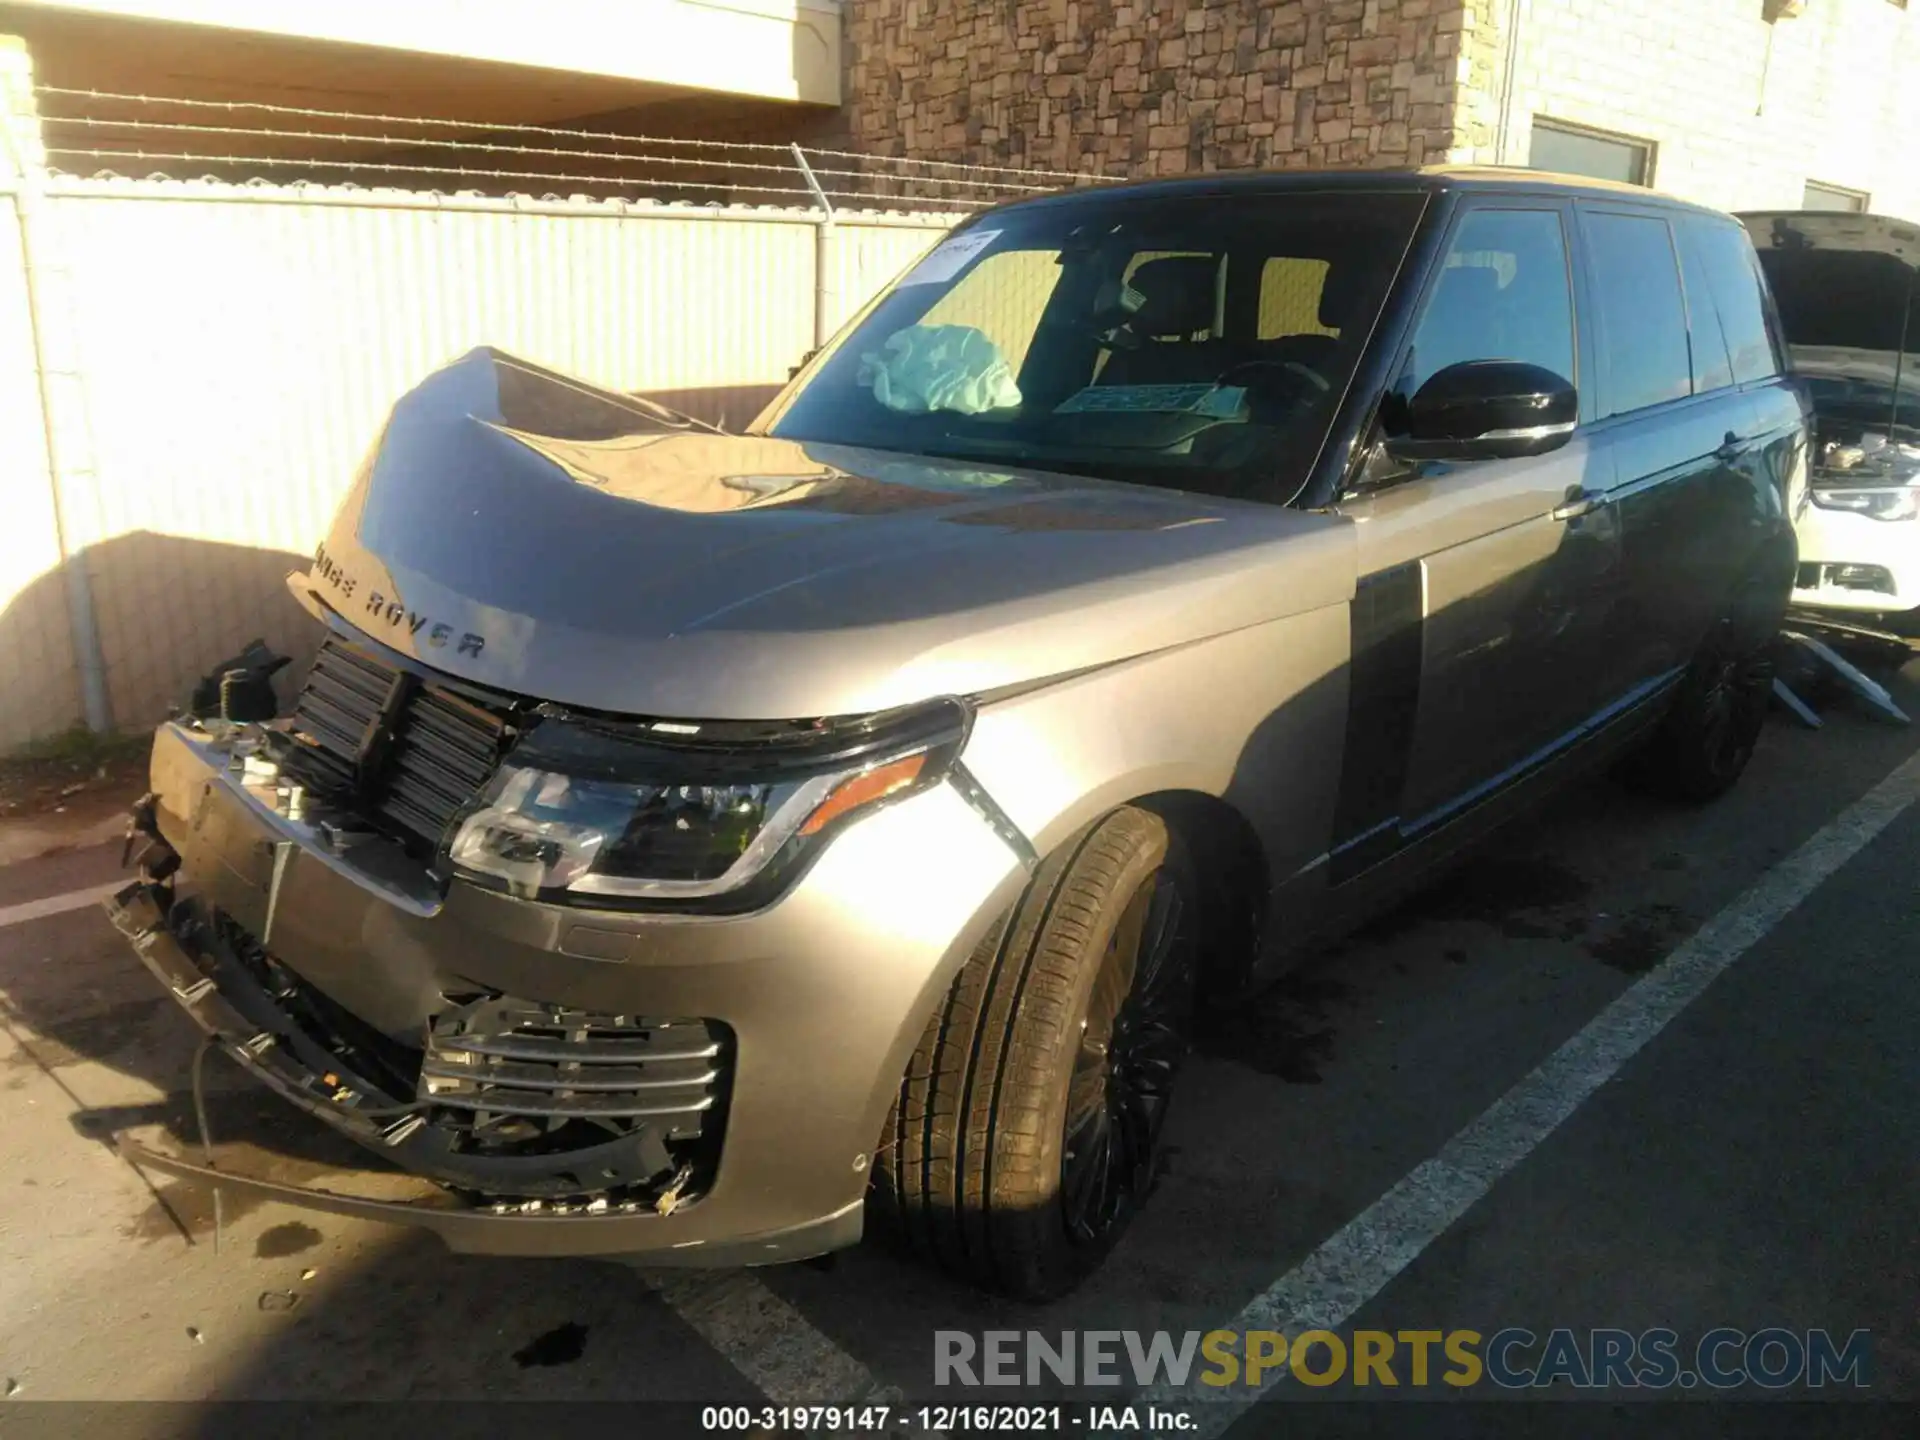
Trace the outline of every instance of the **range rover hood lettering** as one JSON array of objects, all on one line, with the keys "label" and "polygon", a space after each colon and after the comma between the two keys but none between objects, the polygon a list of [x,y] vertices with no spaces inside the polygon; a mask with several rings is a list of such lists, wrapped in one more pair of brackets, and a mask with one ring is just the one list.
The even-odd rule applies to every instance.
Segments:
[{"label": "range rover hood lettering", "polygon": [[295,587],[380,643],[467,681],[570,705],[619,713],[722,719],[773,719],[866,713],[943,694],[977,692],[1084,669],[1349,599],[1354,577],[1352,526],[1341,518],[1075,477],[715,431],[683,416],[483,349],[448,364],[399,401],[353,483],[310,572]]}]

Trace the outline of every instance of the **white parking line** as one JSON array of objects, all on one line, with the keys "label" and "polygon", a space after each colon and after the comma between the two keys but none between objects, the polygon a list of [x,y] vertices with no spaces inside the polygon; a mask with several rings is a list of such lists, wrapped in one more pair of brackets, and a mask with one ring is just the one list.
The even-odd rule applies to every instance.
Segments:
[{"label": "white parking line", "polygon": [[[1218,1329],[1278,1331],[1292,1337],[1307,1329],[1338,1330],[1507,1175],[1719,976],[1920,797],[1920,755],[1915,755],[1776,865],[1451,1140]],[[1264,1375],[1259,1388],[1239,1388],[1193,1410],[1196,1436],[1218,1436],[1286,1374],[1277,1370]],[[1195,1400],[1195,1390],[1159,1387],[1139,1398],[1163,1404]]]},{"label": "white parking line", "polygon": [[881,1389],[867,1368],[840,1348],[796,1310],[747,1271],[713,1271],[649,1276],[651,1285],[685,1321],[775,1405],[826,1405],[862,1402],[886,1403],[899,1397]]},{"label": "white parking line", "polygon": [[131,882],[123,880],[0,908],[0,929],[95,905]]}]

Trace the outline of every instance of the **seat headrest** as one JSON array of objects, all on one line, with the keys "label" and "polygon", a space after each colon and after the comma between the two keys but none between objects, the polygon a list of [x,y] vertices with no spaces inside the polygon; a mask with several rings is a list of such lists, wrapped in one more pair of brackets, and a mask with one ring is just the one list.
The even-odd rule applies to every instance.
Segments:
[{"label": "seat headrest", "polygon": [[1318,320],[1320,325],[1338,331],[1343,330],[1354,318],[1367,291],[1370,278],[1366,265],[1336,258],[1331,263],[1324,277],[1318,304]]},{"label": "seat headrest", "polygon": [[1219,260],[1211,256],[1173,256],[1146,261],[1136,268],[1127,283],[1147,298],[1132,320],[1131,329],[1141,336],[1188,336],[1212,329],[1216,319]]}]

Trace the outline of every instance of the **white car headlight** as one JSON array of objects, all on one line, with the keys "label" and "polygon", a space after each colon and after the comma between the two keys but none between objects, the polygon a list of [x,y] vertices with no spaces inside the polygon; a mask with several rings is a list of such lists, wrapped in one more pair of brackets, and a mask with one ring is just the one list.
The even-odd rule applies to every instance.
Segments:
[{"label": "white car headlight", "polygon": [[1811,492],[1813,503],[1822,509],[1852,512],[1885,521],[1909,520],[1920,514],[1920,486],[1907,486],[1838,489],[1814,487]]}]

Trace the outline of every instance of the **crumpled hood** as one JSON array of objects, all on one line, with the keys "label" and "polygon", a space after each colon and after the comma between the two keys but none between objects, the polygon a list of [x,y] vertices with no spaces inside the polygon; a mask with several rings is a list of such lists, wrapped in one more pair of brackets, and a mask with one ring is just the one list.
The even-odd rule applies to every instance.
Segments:
[{"label": "crumpled hood", "polygon": [[866,713],[943,694],[974,693],[1075,671],[1351,598],[1355,567],[1350,525],[1339,518],[1100,481],[722,432],[483,348],[436,372],[395,406],[301,588],[378,642],[469,681],[571,705],[629,714],[710,719],[795,718]]}]

